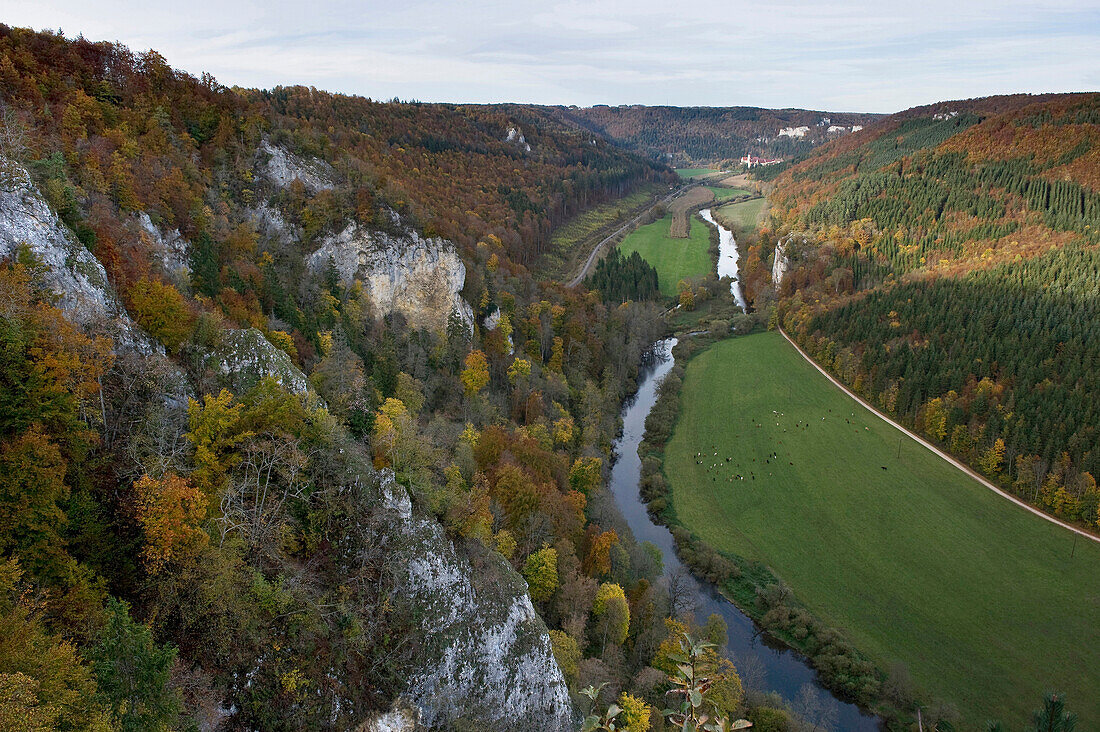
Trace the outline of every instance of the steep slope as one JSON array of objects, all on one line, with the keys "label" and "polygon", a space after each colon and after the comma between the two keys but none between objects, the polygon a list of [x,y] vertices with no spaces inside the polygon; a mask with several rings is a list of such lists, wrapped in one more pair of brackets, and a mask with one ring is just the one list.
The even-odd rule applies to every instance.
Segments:
[{"label": "steep slope", "polygon": [[[36,649],[1,654],[0,671],[19,682],[19,714],[47,709],[53,726],[66,728],[347,729],[386,715],[436,727],[569,729],[575,723],[573,693],[591,682],[659,704],[664,676],[647,668],[666,631],[658,565],[620,526],[602,486],[619,405],[631,388],[643,354],[662,331],[660,308],[641,303],[609,308],[587,293],[535,280],[527,269],[554,223],[643,183],[671,180],[672,173],[534,111],[386,103],[304,89],[234,90],[174,70],[154,52],[0,26],[0,470],[0,622]],[[630,598],[609,611],[595,603],[601,585]],[[630,639],[600,631],[612,622],[630,622]]]},{"label": "steep slope", "polygon": [[938,442],[1022,498],[1060,517],[1096,529],[1100,497],[1094,477],[1099,474],[1100,320],[1100,232],[1100,191],[1095,173],[1100,146],[1100,94],[1001,97],[945,103],[903,112],[823,149],[778,177],[773,195],[772,222],[746,268],[762,279],[771,247],[777,245],[770,270],[779,283],[781,318],[808,351],[860,393]]},{"label": "steep slope", "polygon": [[650,107],[637,105],[613,107],[598,105],[590,108],[564,107],[547,108],[549,112],[564,120],[607,137],[623,147],[675,167],[689,167],[694,164],[718,164],[728,161],[734,163],[747,153],[761,156],[789,158],[808,152],[816,146],[858,130],[882,117],[876,114],[823,112],[793,109],[773,110],[750,107]]}]

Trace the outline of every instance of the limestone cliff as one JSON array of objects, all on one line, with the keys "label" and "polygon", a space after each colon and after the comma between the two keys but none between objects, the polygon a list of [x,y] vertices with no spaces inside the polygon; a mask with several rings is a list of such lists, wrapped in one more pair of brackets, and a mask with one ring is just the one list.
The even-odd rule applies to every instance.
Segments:
[{"label": "limestone cliff", "polygon": [[334,263],[341,280],[347,286],[357,279],[362,282],[372,303],[380,315],[400,311],[414,328],[443,329],[452,310],[469,326],[473,323],[473,311],[460,295],[465,279],[465,267],[451,243],[441,238],[424,238],[412,230],[396,235],[367,229],[352,222],[339,233],[324,238],[319,248],[309,258],[309,267],[316,272]]},{"label": "limestone cliff", "polygon": [[554,659],[547,629],[533,608],[523,580],[496,553],[483,557],[477,571],[449,540],[438,522],[417,515],[404,488],[387,472],[382,474],[383,510],[389,514],[395,534],[401,537],[396,553],[408,571],[404,588],[420,620],[424,652],[411,676],[406,696],[418,709],[421,723],[433,728],[448,728],[458,719],[486,730],[539,730],[545,732],[575,729],[577,723],[564,678]]},{"label": "limestone cliff", "polygon": [[296,180],[312,193],[333,188],[331,169],[328,164],[318,160],[305,160],[264,139],[260,146],[259,153],[260,162],[259,167],[261,174],[271,182],[280,187],[286,187]]},{"label": "limestone cliff", "polygon": [[104,268],[95,256],[78,241],[45,201],[24,169],[19,170],[14,180],[0,188],[0,259],[13,258],[21,247],[26,249],[40,265],[38,275],[41,284],[58,297],[57,303],[75,323],[88,327],[94,327],[113,338],[116,348],[147,354],[164,350],[139,329],[126,312],[109,282]]},{"label": "limestone cliff", "polygon": [[772,282],[777,288],[781,283],[786,273],[803,262],[816,256],[811,239],[803,232],[793,232],[778,241],[774,254],[772,269]]},{"label": "limestone cliff", "polygon": [[[392,233],[368,229],[352,221],[340,231],[324,237],[307,262],[311,270],[318,271],[334,263],[344,285],[349,286],[356,280],[361,281],[378,315],[400,312],[413,328],[445,329],[449,315],[455,311],[468,327],[473,325],[473,311],[460,295],[465,281],[465,267],[452,242],[439,238],[427,238],[403,225],[397,214],[391,211]],[[258,168],[261,175],[281,189],[297,180],[312,192],[333,188],[331,168],[321,161],[304,159],[266,140],[260,146]],[[262,203],[253,211],[253,220],[260,234],[287,246],[302,243],[302,232],[287,222],[280,212],[272,206]]]},{"label": "limestone cliff", "polygon": [[785,242],[781,240],[777,245],[775,249],[771,276],[773,284],[778,287],[780,285],[789,265],[788,259],[785,253]]},{"label": "limestone cliff", "polygon": [[166,275],[180,287],[185,287],[189,284],[190,274],[190,259],[191,249],[190,244],[181,234],[178,229],[162,229],[153,222],[148,213],[141,211],[135,217],[141,240],[151,255],[151,259],[162,267]]},{"label": "limestone cliff", "polygon": [[264,378],[271,377],[288,391],[295,394],[302,394],[308,392],[309,384],[303,372],[296,367],[288,354],[276,347],[256,328],[226,330],[221,333],[217,345],[203,354],[203,363],[207,372],[212,376],[215,388],[224,387],[235,393],[243,393]]}]

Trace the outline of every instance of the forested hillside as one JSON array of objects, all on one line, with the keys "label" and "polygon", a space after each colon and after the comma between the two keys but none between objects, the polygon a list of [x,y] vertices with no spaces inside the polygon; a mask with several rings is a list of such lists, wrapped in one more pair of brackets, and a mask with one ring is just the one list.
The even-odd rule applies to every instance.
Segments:
[{"label": "forested hillside", "polygon": [[[352,729],[401,698],[427,724],[483,729],[568,729],[576,723],[575,691],[606,682],[601,697],[644,719],[665,700],[680,625],[666,625],[669,595],[657,586],[661,555],[629,537],[603,485],[621,400],[632,390],[642,355],[664,330],[658,305],[611,302],[528,276],[552,226],[585,208],[672,173],[531,111],[374,101],[295,87],[264,91],[232,89],[173,70],[157,53],[0,26],[0,302],[0,719],[39,729]],[[715,694],[726,714],[742,710],[738,675],[710,652]]]},{"label": "forested hillside", "polygon": [[880,115],[860,113],[839,113],[792,109],[774,110],[749,107],[712,107],[610,106],[599,105],[591,107],[551,107],[543,109],[563,120],[605,136],[623,147],[657,161],[679,167],[689,167],[694,164],[719,164],[729,161],[732,167],[746,153],[763,156],[788,158],[809,152],[817,145],[851,132],[853,126],[866,126],[879,119]]},{"label": "forested hillside", "polygon": [[781,321],[812,355],[867,398],[936,441],[1015,494],[1057,516],[1096,530],[1100,497],[1095,478],[1100,471],[1100,251],[1100,94],[1003,97],[939,104],[902,113],[827,146],[777,178],[770,224],[750,251],[744,270],[749,291],[763,294],[776,257],[787,270],[779,287]]}]

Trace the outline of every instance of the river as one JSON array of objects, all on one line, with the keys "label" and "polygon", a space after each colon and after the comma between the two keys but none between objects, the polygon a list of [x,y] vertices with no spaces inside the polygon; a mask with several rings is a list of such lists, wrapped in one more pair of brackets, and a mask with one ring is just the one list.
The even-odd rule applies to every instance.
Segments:
[{"label": "river", "polygon": [[712,214],[712,209],[705,209],[699,212],[702,218],[716,227],[719,232],[719,253],[717,267],[717,274],[719,278],[724,277],[732,277],[731,291],[735,298],[737,303],[744,312],[748,307],[742,291],[739,280],[739,254],[734,236],[732,231],[717,223]]},{"label": "river", "polygon": [[[729,627],[728,653],[738,670],[745,686],[762,691],[774,691],[793,703],[796,709],[828,729],[870,731],[879,729],[876,718],[862,713],[855,705],[840,701],[817,683],[815,672],[802,657],[790,650],[769,645],[756,628],[751,619],[718,593],[712,586],[680,573],[678,580],[688,585],[687,593],[694,599],[696,616],[701,622],[714,613],[720,614]],[[675,363],[671,354],[676,338],[657,342],[654,348],[655,357],[643,370],[637,395],[624,406],[622,434],[615,444],[615,459],[610,480],[613,497],[638,542],[649,541],[658,547],[663,555],[665,576],[675,572],[682,566],[675,552],[673,538],[668,529],[651,521],[639,493],[641,463],[637,449],[644,435],[645,420],[656,400],[658,385]]]}]

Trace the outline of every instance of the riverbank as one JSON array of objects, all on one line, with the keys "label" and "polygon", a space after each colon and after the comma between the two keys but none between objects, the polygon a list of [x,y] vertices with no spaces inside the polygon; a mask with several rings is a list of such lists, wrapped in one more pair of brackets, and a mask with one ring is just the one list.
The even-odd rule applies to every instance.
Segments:
[{"label": "riverbank", "polygon": [[[823,379],[776,332],[720,341],[695,354],[677,353],[686,373],[670,398],[684,402],[653,409],[665,417],[665,430],[650,437],[663,471],[657,481],[643,475],[643,485],[664,489],[649,503],[673,529],[681,545],[698,554],[699,572],[713,574],[725,591],[774,635],[807,652],[823,672],[837,678],[847,693],[888,716],[914,710],[916,697],[941,710],[954,705],[967,729],[997,716],[1011,723],[1024,720],[1047,687],[1064,691],[1083,720],[1095,717],[1089,669],[1099,667],[1091,608],[1100,596],[1096,545],[1074,544],[1072,534],[1012,506],[919,445],[910,442]],[[834,636],[825,625],[846,629],[839,637],[848,660],[832,670],[834,650],[814,647]],[[877,664],[878,695],[872,683],[852,684],[861,659]],[[775,577],[788,581],[793,591],[784,591]],[[703,444],[711,460],[696,456]]]},{"label": "riverbank", "polygon": [[[697,617],[704,619],[711,614],[719,614],[728,625],[729,654],[747,687],[762,693],[777,693],[795,705],[810,722],[826,729],[833,728],[866,732],[878,729],[878,720],[862,713],[856,706],[833,699],[817,682],[817,674],[802,656],[768,640],[748,617],[714,587],[682,573],[677,540],[667,528],[653,522],[639,492],[644,462],[639,450],[645,431],[646,422],[657,402],[658,386],[671,376],[674,386],[679,377],[674,375],[679,367],[672,358],[670,346],[676,339],[657,343],[655,360],[639,376],[639,391],[623,406],[622,431],[615,445],[615,455],[609,483],[617,505],[637,541],[649,541],[663,551],[665,574],[674,585],[680,606],[692,606]],[[684,555],[695,567],[699,564],[690,546],[682,545]],[[697,572],[702,579],[706,573]]]},{"label": "riverbank", "polygon": [[672,487],[665,468],[665,450],[679,419],[685,366],[695,354],[722,340],[714,334],[682,342],[675,350],[676,364],[646,423],[645,436],[639,447],[643,469],[640,483],[642,500],[647,504],[650,517],[670,531],[680,558],[697,576],[713,585],[767,634],[802,655],[819,674],[822,685],[846,702],[881,715],[887,720],[907,719],[907,715],[881,700],[881,691],[886,675],[855,649],[840,633],[811,615],[793,596],[788,587],[761,562],[726,552],[720,552],[697,535],[679,519],[672,498]]}]

